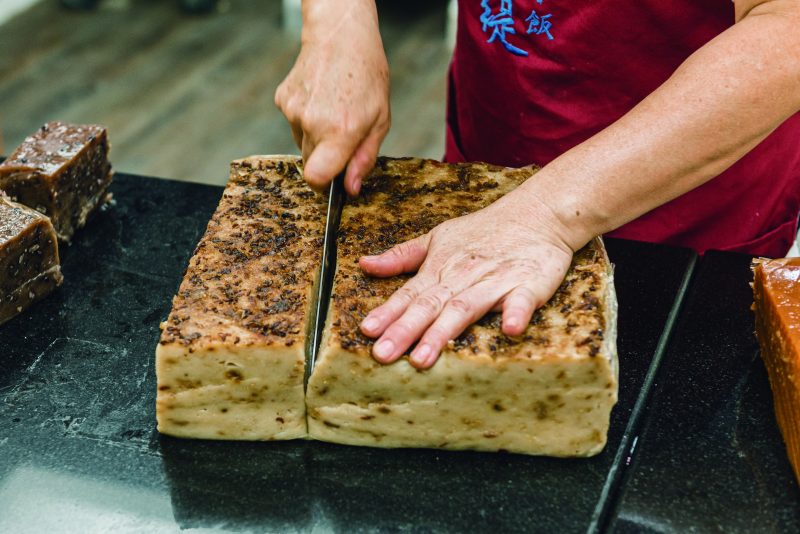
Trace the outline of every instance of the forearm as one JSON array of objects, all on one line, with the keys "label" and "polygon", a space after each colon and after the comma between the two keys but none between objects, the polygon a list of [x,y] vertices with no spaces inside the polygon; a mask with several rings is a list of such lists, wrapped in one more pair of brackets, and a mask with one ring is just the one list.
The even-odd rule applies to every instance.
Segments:
[{"label": "forearm", "polygon": [[[302,13],[303,25],[301,39],[303,46],[312,43],[321,43],[335,38],[354,40],[365,38],[375,41],[382,48],[375,0],[302,0]],[[353,54],[364,53],[369,51],[352,50]]]},{"label": "forearm", "polygon": [[760,4],[732,27],[697,51],[664,84],[618,121],[590,139],[550,163],[532,180],[522,186],[519,197],[534,198],[554,212],[567,243],[574,248],[581,246],[593,236],[610,231],[717,176],[749,151],[785,120],[800,109],[800,9],[797,1],[776,1]]}]

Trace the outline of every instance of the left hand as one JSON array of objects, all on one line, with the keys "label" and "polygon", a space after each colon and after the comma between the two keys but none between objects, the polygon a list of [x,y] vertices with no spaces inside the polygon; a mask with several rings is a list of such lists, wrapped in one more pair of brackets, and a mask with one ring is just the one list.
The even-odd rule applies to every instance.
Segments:
[{"label": "left hand", "polygon": [[432,367],[446,344],[491,310],[502,311],[502,332],[511,337],[525,332],[535,310],[547,302],[562,282],[571,262],[573,250],[567,243],[567,233],[544,203],[515,191],[480,211],[444,222],[426,234],[398,245],[377,256],[365,256],[360,259],[360,266],[369,275],[387,277],[418,270],[417,274],[380,306],[371,311],[361,323],[361,330],[367,336],[379,338],[373,348],[373,355],[380,363],[390,363],[400,358],[416,340],[420,340],[410,355],[410,364],[421,369]]}]

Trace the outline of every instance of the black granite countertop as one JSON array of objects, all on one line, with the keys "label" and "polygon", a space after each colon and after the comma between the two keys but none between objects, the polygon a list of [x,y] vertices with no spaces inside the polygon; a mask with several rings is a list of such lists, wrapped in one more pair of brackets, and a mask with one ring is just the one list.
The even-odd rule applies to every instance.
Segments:
[{"label": "black granite countertop", "polygon": [[[771,395],[752,335],[745,257],[714,254],[701,262],[688,250],[608,239],[609,254],[616,265],[619,312],[620,400],[613,413],[607,448],[595,458],[566,460],[506,454],[358,448],[306,441],[258,443],[190,441],[159,436],[155,428],[154,346],[185,267],[223,189],[120,174],[111,188],[117,203],[97,215],[61,253],[66,282],[55,294],[0,328],[0,532],[120,531],[169,532],[191,528],[230,531],[584,532],[588,530],[750,530],[760,524],[779,531],[800,531],[800,501],[771,412]],[[731,425],[740,429],[743,413],[748,426],[731,441]],[[745,503],[760,510],[757,515],[744,513]],[[723,281],[714,278],[715,268],[727,273]],[[709,276],[718,285],[705,290]],[[697,308],[706,299],[714,305]]]},{"label": "black granite countertop", "polygon": [[613,514],[614,530],[618,532],[757,532],[800,533],[800,491],[791,469],[774,415],[770,388],[754,334],[754,318],[750,308],[753,298],[747,282],[752,279],[749,256],[729,253],[710,252],[700,263],[670,346],[665,355],[643,430],[636,443],[637,453]]}]

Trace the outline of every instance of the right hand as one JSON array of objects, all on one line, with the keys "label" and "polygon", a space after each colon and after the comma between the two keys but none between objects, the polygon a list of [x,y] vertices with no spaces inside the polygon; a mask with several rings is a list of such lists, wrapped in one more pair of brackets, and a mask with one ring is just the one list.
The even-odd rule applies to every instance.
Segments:
[{"label": "right hand", "polygon": [[295,141],[303,153],[305,179],[314,189],[324,189],[346,166],[345,189],[353,197],[359,193],[362,180],[374,165],[381,144],[390,127],[389,84],[388,65],[379,33],[376,7],[373,0],[303,1],[303,31],[301,51],[292,69],[276,91],[275,102],[290,123]]}]

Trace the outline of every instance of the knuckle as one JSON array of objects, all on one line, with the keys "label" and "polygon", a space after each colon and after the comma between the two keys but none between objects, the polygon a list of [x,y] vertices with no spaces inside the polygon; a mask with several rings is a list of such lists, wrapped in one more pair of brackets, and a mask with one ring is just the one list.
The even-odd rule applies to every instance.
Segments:
[{"label": "knuckle", "polygon": [[351,138],[357,136],[361,130],[358,126],[354,121],[345,121],[337,126],[337,130],[340,134],[348,138]]},{"label": "knuckle", "polygon": [[438,296],[429,294],[427,295],[423,295],[417,298],[414,303],[415,307],[420,309],[428,315],[436,314],[442,309],[443,303]]},{"label": "knuckle", "polygon": [[532,289],[524,286],[516,289],[509,295],[507,305],[508,309],[522,313],[526,313],[540,306],[544,301],[538,293]]},{"label": "knuckle", "polygon": [[290,113],[298,119],[304,130],[317,130],[320,123],[320,115],[310,106],[306,106],[300,111],[295,112],[294,106],[290,105],[289,108]]},{"label": "knuckle", "polygon": [[447,306],[451,311],[455,312],[459,315],[466,316],[471,316],[475,307],[467,300],[462,298],[457,297],[452,299],[448,302]]},{"label": "knuckle", "polygon": [[521,286],[516,288],[512,294],[516,302],[523,302],[528,303],[528,302],[532,303],[537,300],[537,296],[536,292],[532,289],[526,286]]},{"label": "knuckle", "polygon": [[350,113],[345,111],[332,117],[329,126],[332,134],[338,137],[351,138],[357,135],[361,130],[359,122],[356,118],[352,117]]},{"label": "knuckle", "polygon": [[412,325],[402,318],[396,322],[386,331],[384,335],[392,339],[403,340],[410,338],[414,336],[415,330]]},{"label": "knuckle", "polygon": [[279,101],[283,101],[285,98],[287,90],[287,81],[285,80],[280,83],[276,89],[274,94],[276,102]]},{"label": "knuckle", "polygon": [[357,163],[365,168],[370,168],[373,166],[376,159],[376,154],[370,153],[372,152],[360,151],[354,159]]},{"label": "knuckle", "polygon": [[[537,263],[525,263],[525,264],[518,266],[516,270],[519,277],[523,279],[535,279],[541,277],[542,271],[540,267]],[[523,289],[530,291],[529,287]]]},{"label": "knuckle", "polygon": [[417,292],[411,288],[406,286],[403,286],[395,292],[394,296],[396,297],[398,301],[402,303],[407,304],[413,301],[417,296]]},{"label": "knuckle", "polygon": [[412,246],[411,242],[403,242],[390,249],[390,253],[396,257],[401,258],[408,255],[412,250]]},{"label": "knuckle", "polygon": [[451,333],[440,327],[432,326],[426,333],[425,338],[425,342],[431,345],[436,346],[443,346],[453,337],[454,337]]},{"label": "knuckle", "polygon": [[499,262],[482,277],[486,280],[504,280],[519,283],[527,283],[531,281],[541,279],[541,271],[537,264],[518,264],[513,260],[507,259]]},{"label": "knuckle", "polygon": [[376,128],[380,133],[384,134],[388,132],[390,128],[391,124],[391,116],[388,110],[383,110],[380,114],[378,120],[376,124]]},{"label": "knuckle", "polygon": [[288,117],[296,123],[305,132],[317,132],[316,125],[313,119],[311,119],[308,113],[304,112],[297,114],[293,113],[290,109],[286,109],[286,113]]}]

